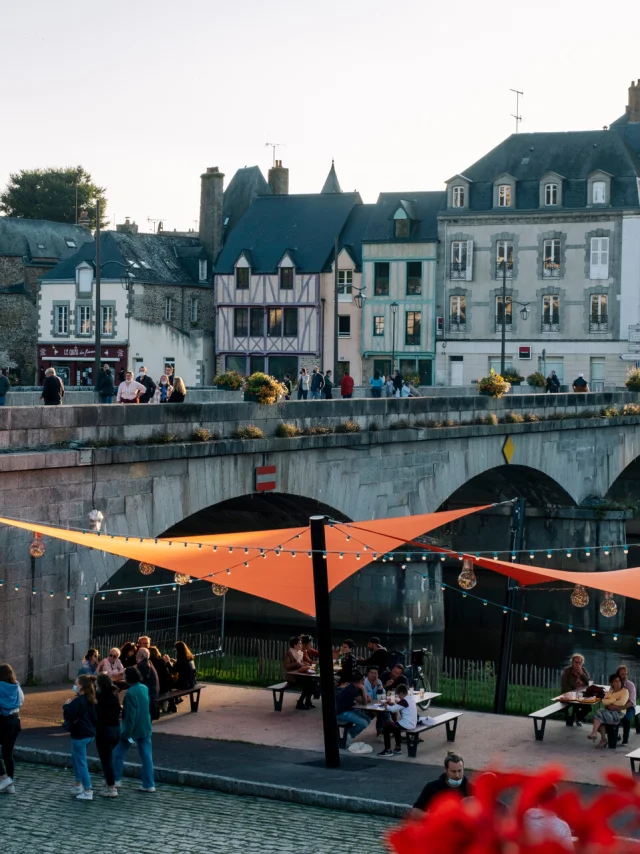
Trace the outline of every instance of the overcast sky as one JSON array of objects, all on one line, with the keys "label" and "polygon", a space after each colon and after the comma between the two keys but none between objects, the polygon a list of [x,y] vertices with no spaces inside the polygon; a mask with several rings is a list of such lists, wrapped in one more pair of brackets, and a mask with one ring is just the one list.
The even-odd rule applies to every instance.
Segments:
[{"label": "overcast sky", "polygon": [[365,201],[374,201],[380,191],[442,189],[445,180],[471,164],[514,130],[515,88],[525,91],[521,102],[522,132],[599,128],[623,114],[630,80],[640,77],[635,27],[640,13],[634,0],[615,2],[615,27],[600,2],[565,0],[457,2],[366,0],[133,0],[0,0],[2,107],[0,130],[0,188],[11,173],[26,168],[82,164],[107,191],[109,215],[119,222],[128,214],[146,231],[152,229],[146,218],[163,219],[167,228],[195,228],[199,210],[199,174],[208,166],[218,166],[230,178],[237,167],[258,164],[266,175],[272,157],[266,142],[284,143],[276,155],[290,168],[290,192],[319,192],[334,157],[343,190],[359,190]]}]

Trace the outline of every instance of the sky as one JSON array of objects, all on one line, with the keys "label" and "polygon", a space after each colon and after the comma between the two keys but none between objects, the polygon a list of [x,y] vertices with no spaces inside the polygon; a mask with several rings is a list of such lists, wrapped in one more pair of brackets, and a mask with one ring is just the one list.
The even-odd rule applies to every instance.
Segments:
[{"label": "sky", "polygon": [[276,155],[290,170],[290,193],[319,192],[334,158],[342,190],[358,190],[369,203],[382,191],[437,190],[514,131],[515,96],[509,89],[521,89],[521,132],[599,128],[623,114],[630,80],[640,78],[634,23],[639,15],[635,0],[617,0],[614,22],[594,0],[539,0],[535,2],[405,0],[397,5],[386,0],[111,0],[103,4],[85,0],[0,0],[2,107],[0,129],[0,189],[19,169],[83,165],[106,191],[109,217],[121,223],[128,214],[145,231],[152,231],[154,219],[179,230],[197,227],[201,172],[217,165],[229,181],[237,168],[258,164],[266,175],[273,153],[266,143],[281,143]]}]

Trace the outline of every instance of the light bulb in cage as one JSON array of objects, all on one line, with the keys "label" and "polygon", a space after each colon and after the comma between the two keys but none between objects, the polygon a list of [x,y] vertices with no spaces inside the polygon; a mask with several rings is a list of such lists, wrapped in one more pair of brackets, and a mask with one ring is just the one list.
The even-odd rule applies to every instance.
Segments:
[{"label": "light bulb in cage", "polygon": [[219,596],[223,596],[227,593],[229,588],[224,585],[216,583],[212,583],[212,591],[214,595]]},{"label": "light bulb in cage", "polygon": [[175,583],[181,586],[185,585],[190,582],[191,577],[186,574],[176,573],[174,577]]},{"label": "light bulb in cage", "polygon": [[30,544],[29,548],[29,552],[32,558],[38,558],[42,557],[45,553],[46,547],[44,542],[42,539],[42,534],[38,533],[34,533],[34,538]]},{"label": "light bulb in cage", "polygon": [[102,527],[104,516],[102,512],[94,508],[90,512],[88,517],[89,519],[89,530],[93,532],[100,532]]},{"label": "light bulb in cage", "polygon": [[600,613],[604,616],[609,618],[616,616],[618,608],[611,592],[605,592],[605,596],[600,605]]},{"label": "light bulb in cage", "polygon": [[575,607],[582,608],[586,607],[590,601],[587,589],[582,585],[576,584],[571,594],[570,601]]},{"label": "light bulb in cage", "polygon": [[145,562],[139,562],[139,570],[141,574],[145,575],[149,575],[153,574],[155,570],[155,566],[149,563]]},{"label": "light bulb in cage", "polygon": [[470,590],[474,588],[478,582],[474,572],[474,565],[472,560],[465,558],[463,562],[463,567],[458,579],[458,583],[461,588],[465,590]]}]

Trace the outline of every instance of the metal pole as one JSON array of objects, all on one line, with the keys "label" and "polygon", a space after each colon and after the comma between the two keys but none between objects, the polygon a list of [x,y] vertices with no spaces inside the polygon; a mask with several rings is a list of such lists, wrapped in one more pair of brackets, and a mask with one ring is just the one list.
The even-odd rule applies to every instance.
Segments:
[{"label": "metal pole", "polygon": [[176,612],[175,633],[175,641],[177,642],[178,638],[179,628],[179,615],[180,611],[181,591],[181,585],[178,585],[177,590]]},{"label": "metal pole", "polygon": [[101,354],[100,350],[101,332],[101,313],[100,309],[101,295],[101,244],[100,239],[101,235],[100,230],[101,208],[100,200],[96,199],[96,206],[95,252],[95,348],[93,385],[96,392],[97,402],[99,402],[99,397],[97,393],[97,384],[100,370]]},{"label": "metal pole", "polygon": [[340,767],[340,757],[338,745],[338,731],[335,704],[335,692],[333,676],[333,665],[327,561],[323,555],[326,551],[325,516],[312,516],[310,520],[310,528],[318,647],[319,653],[320,681],[326,768]]},{"label": "metal pole", "polygon": [[392,310],[392,319],[393,317],[392,326],[392,360],[391,373],[393,374],[395,371],[395,347],[396,325],[396,318],[397,312]]},{"label": "metal pole", "polygon": [[334,244],[334,340],[333,377],[335,382],[338,375],[339,341],[339,304],[338,300],[339,280],[338,266],[339,244],[339,238],[336,236]]},{"label": "metal pole", "polygon": [[145,590],[145,604],[144,619],[144,623],[143,634],[146,635],[147,633],[148,611],[148,603],[149,589],[148,586]]},{"label": "metal pole", "polygon": [[222,610],[221,621],[220,644],[221,649],[224,641],[225,622],[226,600],[226,596],[222,596]]},{"label": "metal pole", "polygon": [[507,260],[506,261],[507,246],[506,241],[503,245],[504,246],[503,255],[503,260],[502,264],[503,268],[502,297],[502,317],[501,340],[501,364],[500,375],[504,376],[505,371],[506,351],[506,278]]},{"label": "metal pole", "polygon": [[[505,714],[506,708],[513,644],[515,609],[518,587],[517,581],[508,577],[505,600],[505,607],[508,611],[503,616],[500,650],[500,657],[494,702],[494,714]],[[523,548],[525,517],[525,499],[520,498],[515,503],[513,508],[511,532],[511,551],[516,553]]]}]

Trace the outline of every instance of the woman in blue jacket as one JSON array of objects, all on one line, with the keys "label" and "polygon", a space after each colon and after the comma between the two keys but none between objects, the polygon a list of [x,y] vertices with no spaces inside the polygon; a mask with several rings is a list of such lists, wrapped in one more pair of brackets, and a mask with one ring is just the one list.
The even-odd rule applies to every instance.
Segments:
[{"label": "woman in blue jacket", "polygon": [[73,689],[77,696],[73,699],[67,700],[63,706],[64,726],[71,734],[71,754],[75,783],[71,790],[78,800],[93,800],[93,791],[87,761],[87,747],[96,736],[97,713],[96,708],[97,700],[95,686],[95,677],[84,674],[77,676]]},{"label": "woman in blue jacket", "polygon": [[13,749],[21,728],[19,711],[24,701],[24,695],[12,668],[8,663],[0,664],[0,746],[1,750],[0,767],[0,792],[15,793],[14,784],[14,772]]}]

